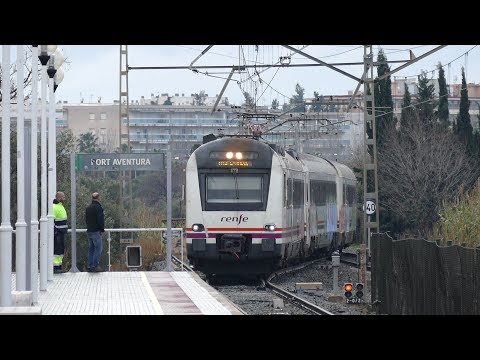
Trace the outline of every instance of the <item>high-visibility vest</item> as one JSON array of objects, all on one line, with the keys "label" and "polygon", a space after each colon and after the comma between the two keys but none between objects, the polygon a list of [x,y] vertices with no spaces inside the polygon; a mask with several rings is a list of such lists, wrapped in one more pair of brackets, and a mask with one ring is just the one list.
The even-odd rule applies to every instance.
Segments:
[{"label": "high-visibility vest", "polygon": [[62,231],[66,233],[68,228],[67,219],[67,214],[65,209],[63,205],[64,204],[60,202],[58,203],[54,203],[53,206],[54,223],[55,229]]}]

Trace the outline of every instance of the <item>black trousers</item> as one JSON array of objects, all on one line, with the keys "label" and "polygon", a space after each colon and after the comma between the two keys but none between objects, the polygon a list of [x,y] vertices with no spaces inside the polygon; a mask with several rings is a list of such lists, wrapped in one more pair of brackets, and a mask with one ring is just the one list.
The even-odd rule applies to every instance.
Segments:
[{"label": "black trousers", "polygon": [[65,244],[64,245],[65,234],[62,232],[55,231],[54,236],[54,254],[57,255],[62,255],[64,254]]},{"label": "black trousers", "polygon": [[[64,242],[65,236],[64,232],[56,231],[54,233],[54,255],[64,255],[65,246]],[[61,266],[55,266],[55,268],[61,268]]]}]

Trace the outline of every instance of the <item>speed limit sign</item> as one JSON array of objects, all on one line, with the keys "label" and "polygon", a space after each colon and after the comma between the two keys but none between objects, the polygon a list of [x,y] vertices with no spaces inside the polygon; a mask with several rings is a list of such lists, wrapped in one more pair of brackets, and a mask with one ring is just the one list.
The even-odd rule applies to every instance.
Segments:
[{"label": "speed limit sign", "polygon": [[367,200],[365,204],[365,211],[367,215],[371,215],[375,213],[376,209],[376,205],[374,201],[370,200]]}]

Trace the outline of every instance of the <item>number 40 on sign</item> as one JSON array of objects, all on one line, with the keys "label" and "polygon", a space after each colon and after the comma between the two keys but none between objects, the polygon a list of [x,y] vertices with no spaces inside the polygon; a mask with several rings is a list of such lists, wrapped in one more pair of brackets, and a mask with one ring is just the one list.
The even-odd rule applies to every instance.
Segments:
[{"label": "number 40 on sign", "polygon": [[365,203],[364,207],[364,211],[365,211],[367,215],[371,215],[375,213],[376,209],[376,206],[374,201],[368,200]]}]

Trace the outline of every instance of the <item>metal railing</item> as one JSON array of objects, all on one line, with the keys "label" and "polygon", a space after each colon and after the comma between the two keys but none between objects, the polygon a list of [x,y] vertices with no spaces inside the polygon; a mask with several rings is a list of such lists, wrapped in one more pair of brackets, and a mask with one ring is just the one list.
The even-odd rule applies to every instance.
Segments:
[{"label": "metal railing", "polygon": [[[118,228],[114,228],[110,229],[105,229],[105,233],[107,234],[108,250],[108,271],[111,271],[111,233],[134,232],[166,232],[168,228],[128,228],[122,229]],[[183,262],[184,257],[183,253],[184,241],[184,233],[183,228],[171,228],[171,231],[179,231],[181,240],[181,261]],[[72,235],[72,269],[76,269],[76,250],[75,253],[75,260],[73,253],[73,247],[76,246],[76,239],[74,240]],[[75,233],[86,233],[88,229],[76,229]],[[68,229],[68,233],[72,233],[71,229]],[[172,260],[170,259],[166,259],[167,262]],[[167,247],[169,245],[167,239]],[[171,247],[171,241],[170,244]]]}]

